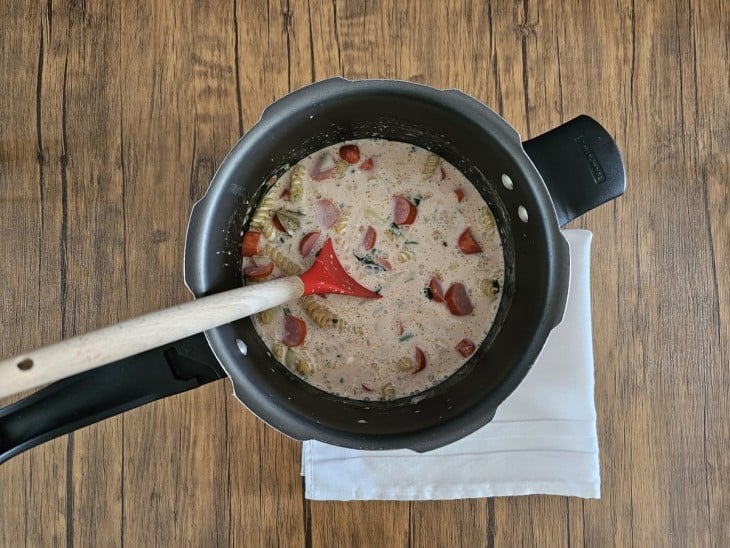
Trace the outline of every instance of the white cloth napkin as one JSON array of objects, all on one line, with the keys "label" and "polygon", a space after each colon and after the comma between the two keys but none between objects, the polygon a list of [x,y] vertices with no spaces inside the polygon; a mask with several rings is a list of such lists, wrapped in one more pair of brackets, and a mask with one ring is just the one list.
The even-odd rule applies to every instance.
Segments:
[{"label": "white cloth napkin", "polygon": [[407,450],[369,451],[347,449],[313,441],[303,442],[302,474],[305,478],[305,497],[316,500],[435,500],[535,494],[548,494],[600,499],[600,478],[595,406],[590,297],[590,247],[592,234],[584,230],[567,230],[562,232],[571,246],[571,282],[564,319],[551,334],[541,354],[521,384],[500,406],[493,421],[467,437],[444,447],[422,454]]}]

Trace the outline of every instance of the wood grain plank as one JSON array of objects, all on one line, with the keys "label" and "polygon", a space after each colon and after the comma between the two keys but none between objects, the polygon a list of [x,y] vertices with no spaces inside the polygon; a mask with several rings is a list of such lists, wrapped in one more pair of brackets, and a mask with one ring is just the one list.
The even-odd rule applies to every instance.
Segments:
[{"label": "wood grain plank", "polygon": [[[7,70],[0,82],[0,243],[0,275],[3,281],[3,290],[0,294],[0,354],[10,355],[60,338],[62,329],[61,292],[62,190],[60,172],[61,142],[60,135],[61,95],[58,91],[63,75],[63,54],[58,51],[64,25],[59,23],[57,35],[51,35],[51,17],[38,4],[27,2],[6,6],[0,21],[0,34],[13,38],[0,41],[0,63],[3,67],[22,66],[25,70]],[[0,533],[0,546],[37,545],[59,545],[66,541],[68,529],[66,516],[67,498],[66,439],[60,439],[20,456],[0,467]],[[3,400],[0,405],[9,403],[17,398]],[[15,29],[28,29],[19,34]]]},{"label": "wood grain plank", "polygon": [[[188,213],[193,200],[200,197],[217,163],[236,137],[237,125],[232,25],[211,31],[230,13],[201,4],[179,3],[172,10],[156,4],[127,5],[119,29],[133,46],[123,51],[122,114],[118,122],[123,139],[125,190],[126,248],[129,310],[137,313],[191,299],[182,282],[182,255]],[[124,516],[123,542],[132,545],[172,544],[226,545],[228,530],[228,508],[227,445],[225,429],[226,395],[223,384],[215,384],[147,406],[125,415],[123,508]],[[206,21],[210,26],[193,27],[192,21]],[[149,54],[140,58],[138,50]]]},{"label": "wood grain plank", "polygon": [[[116,290],[124,285],[124,242],[123,183],[119,160],[120,140],[114,129],[119,116],[117,54],[119,43],[113,39],[118,25],[118,10],[69,3],[54,6],[53,17],[54,22],[66,21],[65,53],[61,91],[61,176],[65,214],[62,230],[65,278],[62,283],[63,338],[118,321],[123,315],[125,304],[124,293]],[[67,544],[103,545],[120,533],[122,516],[118,499],[122,477],[121,418],[114,418],[99,425],[71,434],[67,448]],[[95,528],[84,527],[87,520],[97,524]],[[90,81],[96,82],[94,87],[86,85]]]},{"label": "wood grain plank", "polygon": [[[228,463],[231,494],[229,544],[244,546],[303,545],[306,533],[305,506],[299,472],[300,445],[264,424],[230,395],[227,404]],[[293,55],[301,55],[301,48],[293,45],[292,28],[301,13],[284,2],[263,2],[250,1],[236,3],[237,18],[239,93],[241,98],[243,130],[247,130],[258,120],[266,106],[288,92],[293,78],[303,84],[307,80],[299,80],[295,74],[310,74],[309,66],[303,73],[299,67],[290,67],[289,58]]]},{"label": "wood grain plank", "polygon": [[727,24],[730,19],[730,10],[727,3],[719,2],[691,3],[689,18],[691,27],[692,59],[687,78],[696,90],[696,101],[685,107],[693,110],[697,120],[690,143],[695,143],[697,158],[694,175],[703,189],[706,235],[711,245],[710,261],[713,283],[708,292],[712,297],[706,305],[704,326],[708,343],[716,347],[718,359],[713,363],[708,360],[703,368],[703,437],[700,458],[704,459],[705,483],[704,501],[700,496],[697,504],[706,507],[707,522],[698,525],[706,528],[708,544],[714,546],[730,544],[730,500],[727,495],[727,479],[730,475],[730,422],[726,421],[730,413],[730,373],[727,366],[730,362],[730,279],[727,274],[730,269],[730,195],[728,189],[728,176],[730,169],[727,152],[730,148],[730,106],[726,100],[730,95],[730,81],[727,70],[730,65],[730,35]]}]

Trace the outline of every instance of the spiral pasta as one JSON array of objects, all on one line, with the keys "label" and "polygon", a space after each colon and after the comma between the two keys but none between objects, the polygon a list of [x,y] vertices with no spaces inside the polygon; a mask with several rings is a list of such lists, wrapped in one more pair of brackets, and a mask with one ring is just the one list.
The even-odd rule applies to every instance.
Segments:
[{"label": "spiral pasta", "polygon": [[333,231],[339,235],[345,234],[344,233],[347,228],[349,221],[350,217],[350,213],[349,209],[341,211],[339,218],[332,227]]},{"label": "spiral pasta", "polygon": [[267,195],[263,197],[254,213],[249,226],[251,230],[259,230],[263,232],[267,224],[271,224],[271,212],[274,206],[274,200],[273,196]]},{"label": "spiral pasta", "polygon": [[301,303],[307,314],[320,328],[326,329],[339,323],[337,316],[328,308],[320,303],[314,296],[306,296],[301,298]]},{"label": "spiral pasta", "polygon": [[290,180],[290,186],[289,190],[290,194],[290,200],[293,202],[298,202],[302,199],[303,193],[303,177],[305,173],[305,168],[300,163],[293,168]]},{"label": "spiral pasta", "polygon": [[284,344],[278,341],[273,344],[271,349],[274,356],[280,362],[284,363],[288,349]]},{"label": "spiral pasta", "polygon": [[433,176],[439,166],[441,162],[441,158],[434,154],[430,154],[425,161],[423,168],[422,173],[424,179],[428,179]]},{"label": "spiral pasta", "polygon": [[494,217],[488,209],[483,207],[479,209],[479,213],[483,228],[488,231],[494,227]]},{"label": "spiral pasta", "polygon": [[413,361],[409,358],[405,357],[401,357],[397,362],[397,366],[398,370],[403,371],[410,371],[414,369],[415,365]]},{"label": "spiral pasta", "polygon": [[340,334],[348,333],[349,334],[361,335],[362,336],[365,332],[363,326],[359,325],[353,325],[343,319],[339,319],[337,323],[337,329]]},{"label": "spiral pasta", "polygon": [[283,272],[287,275],[295,275],[299,273],[301,269],[296,263],[287,257],[271,244],[266,244],[264,247],[264,254]]},{"label": "spiral pasta", "polygon": [[338,160],[335,164],[334,173],[335,177],[339,178],[343,177],[347,170],[349,166],[349,164],[343,160]]},{"label": "spiral pasta", "polygon": [[397,258],[398,262],[399,262],[403,263],[408,261],[414,257],[415,253],[412,251],[407,249],[403,249],[398,252]]}]

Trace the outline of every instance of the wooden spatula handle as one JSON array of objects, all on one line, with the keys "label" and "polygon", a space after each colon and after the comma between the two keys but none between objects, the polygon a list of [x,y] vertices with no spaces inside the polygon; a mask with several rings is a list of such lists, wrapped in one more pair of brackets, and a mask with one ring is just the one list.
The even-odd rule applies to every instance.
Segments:
[{"label": "wooden spatula handle", "polygon": [[304,287],[300,277],[294,276],[219,293],[131,319],[0,361],[0,398],[71,376],[206,330],[296,299],[303,294]]}]

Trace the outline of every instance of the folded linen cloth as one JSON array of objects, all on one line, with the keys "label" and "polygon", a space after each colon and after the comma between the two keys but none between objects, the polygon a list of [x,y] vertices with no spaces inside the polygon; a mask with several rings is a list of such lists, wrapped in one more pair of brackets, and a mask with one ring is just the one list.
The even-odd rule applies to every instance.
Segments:
[{"label": "folded linen cloth", "polygon": [[302,455],[302,474],[305,478],[305,497],[314,500],[435,500],[535,494],[549,494],[600,499],[599,460],[595,409],[590,297],[590,247],[592,234],[584,230],[564,230],[564,234],[570,245],[572,275],[564,320],[551,333],[541,354],[521,384],[501,405],[492,421],[474,433],[447,446],[425,453],[407,450],[369,451],[347,449],[313,441],[304,441]]}]

